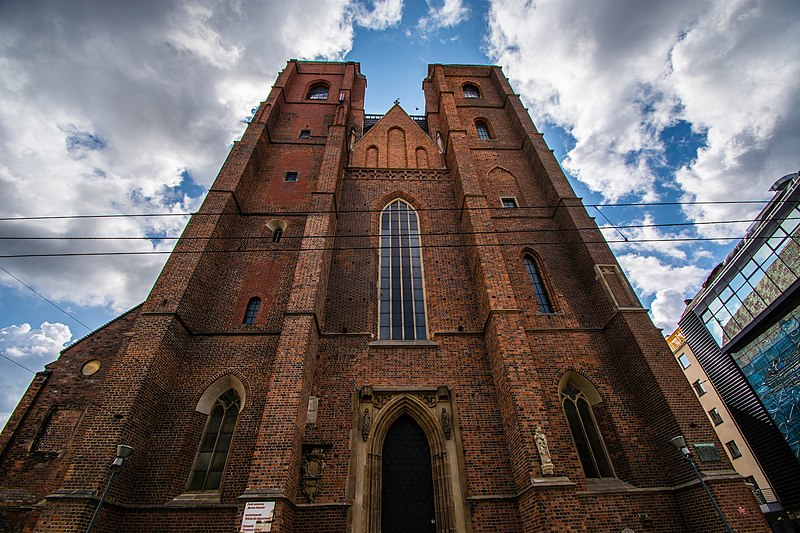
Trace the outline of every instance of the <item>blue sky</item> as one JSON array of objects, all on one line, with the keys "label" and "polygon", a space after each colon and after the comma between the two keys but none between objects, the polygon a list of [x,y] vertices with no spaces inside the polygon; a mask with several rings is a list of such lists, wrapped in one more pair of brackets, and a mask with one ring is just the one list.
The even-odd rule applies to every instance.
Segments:
[{"label": "blue sky", "polygon": [[[759,204],[706,203],[768,199],[771,182],[800,168],[800,4],[794,0],[678,0],[666,1],[612,0],[590,3],[578,0],[390,0],[154,1],[150,2],[33,0],[0,3],[0,218],[126,213],[187,213],[197,208],[244,124],[289,58],[359,61],[368,81],[366,112],[383,114],[397,97],[411,115],[425,112],[421,87],[429,63],[501,64],[580,196],[589,204],[682,202],[682,205],[588,208],[601,225],[623,226],[606,232],[607,239],[630,241],[611,246],[657,325],[671,331],[687,297],[692,295],[736,241],[669,241],[676,238],[740,237],[750,217],[759,211]],[[27,369],[40,371],[62,348],[145,299],[167,255],[128,256],[0,257],[0,301],[0,406],[1,426],[33,376]],[[154,238],[179,235],[187,217],[0,220],[0,255],[171,250],[172,241]],[[86,236],[128,239],[73,240]]]}]

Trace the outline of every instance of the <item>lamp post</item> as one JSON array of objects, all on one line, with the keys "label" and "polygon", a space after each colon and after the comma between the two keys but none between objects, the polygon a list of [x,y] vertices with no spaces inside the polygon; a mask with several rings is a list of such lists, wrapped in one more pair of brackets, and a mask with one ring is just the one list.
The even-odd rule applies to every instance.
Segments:
[{"label": "lamp post", "polygon": [[679,435],[669,440],[682,454],[684,458],[690,465],[693,471],[706,493],[710,502],[719,515],[727,532],[731,533],[735,533],[728,523],[721,508],[719,506],[713,494],[708,486],[705,482],[695,462],[683,436]]},{"label": "lamp post", "polygon": [[91,530],[97,518],[107,493],[116,475],[121,469],[126,458],[133,452],[134,448],[130,446],[121,444],[117,446],[116,456],[109,468],[111,471],[111,475],[103,492],[90,522],[85,533],[90,533]]}]

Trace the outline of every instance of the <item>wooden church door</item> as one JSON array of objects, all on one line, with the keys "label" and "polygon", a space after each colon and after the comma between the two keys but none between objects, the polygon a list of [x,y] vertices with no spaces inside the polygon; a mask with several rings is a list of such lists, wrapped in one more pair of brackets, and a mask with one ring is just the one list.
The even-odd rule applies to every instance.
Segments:
[{"label": "wooden church door", "polygon": [[418,424],[408,415],[403,415],[392,425],[387,434],[383,445],[382,462],[382,480],[381,525],[382,533],[435,533],[436,529],[430,447],[425,434]]}]

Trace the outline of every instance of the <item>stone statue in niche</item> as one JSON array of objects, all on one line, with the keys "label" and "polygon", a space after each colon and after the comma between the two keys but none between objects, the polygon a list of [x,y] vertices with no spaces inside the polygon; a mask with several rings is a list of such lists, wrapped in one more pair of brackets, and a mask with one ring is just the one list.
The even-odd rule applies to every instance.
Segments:
[{"label": "stone statue in niche", "polygon": [[443,408],[441,410],[441,425],[446,439],[450,439],[451,433],[451,428],[450,419],[445,407]]},{"label": "stone statue in niche", "polygon": [[541,427],[537,426],[534,437],[537,449],[540,455],[541,465],[543,475],[549,476],[554,474],[554,466],[551,459],[546,437]]},{"label": "stone statue in niche", "polygon": [[368,408],[365,408],[361,417],[361,430],[362,440],[365,441],[367,440],[370,432],[371,424],[371,416]]},{"label": "stone statue in niche", "polygon": [[302,480],[301,485],[302,491],[306,496],[312,504],[321,491],[322,485],[322,478],[325,470],[324,453],[322,448],[313,448],[311,453],[306,458],[302,466]]},{"label": "stone statue in niche", "polygon": [[441,134],[438,130],[436,133],[436,143],[438,147],[440,152],[444,153],[444,146]]}]

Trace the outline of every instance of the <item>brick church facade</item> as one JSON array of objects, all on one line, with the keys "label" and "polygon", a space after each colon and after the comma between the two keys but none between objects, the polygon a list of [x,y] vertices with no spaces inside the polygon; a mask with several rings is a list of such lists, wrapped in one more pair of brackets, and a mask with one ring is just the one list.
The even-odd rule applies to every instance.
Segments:
[{"label": "brick church facade", "polygon": [[[74,344],[34,379],[0,437],[0,529],[11,531],[85,531],[108,480],[116,444],[135,448],[111,484],[93,531],[459,532],[724,531],[723,526],[692,471],[669,439],[684,434],[688,443],[722,448],[662,337],[638,301],[611,252],[499,67],[431,64],[424,82],[425,116],[412,118],[397,104],[382,116],[364,115],[366,80],[356,63],[299,62],[291,60],[228,157],[197,215],[193,216],[145,303]],[[697,464],[735,532],[768,530],[753,494],[722,453],[717,461],[711,453]]]}]

